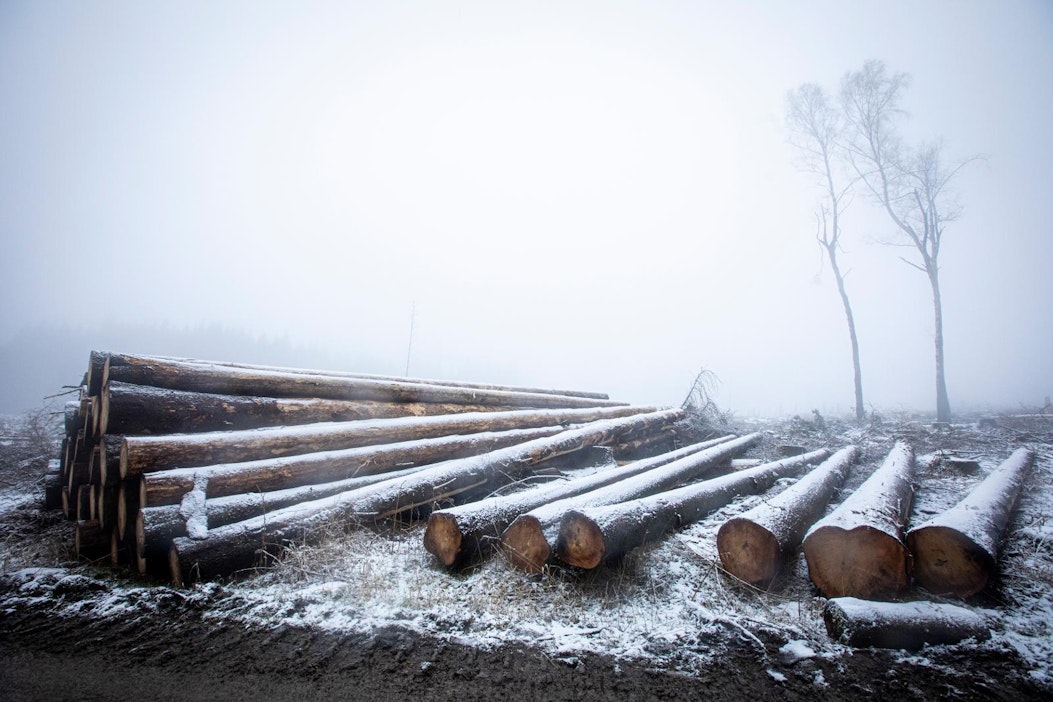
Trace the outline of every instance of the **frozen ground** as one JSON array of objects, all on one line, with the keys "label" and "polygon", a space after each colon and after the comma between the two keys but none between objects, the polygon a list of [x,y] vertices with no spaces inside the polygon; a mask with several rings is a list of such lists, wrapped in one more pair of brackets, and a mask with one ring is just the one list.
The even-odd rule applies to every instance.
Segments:
[{"label": "frozen ground", "polygon": [[[858,486],[898,438],[910,442],[919,455],[939,450],[980,461],[981,475],[937,465],[919,472],[912,523],[954,504],[986,473],[1021,445],[1034,445],[1039,455],[1004,547],[1002,580],[968,605],[988,619],[994,636],[986,642],[933,647],[915,653],[852,650],[828,640],[820,614],[823,601],[811,587],[802,561],[764,592],[734,582],[721,571],[715,549],[715,532],[724,520],[762,501],[763,497],[744,498],[657,544],[634,551],[620,565],[583,574],[556,571],[534,577],[510,569],[497,557],[465,573],[447,573],[422,547],[422,524],[346,532],[336,528],[318,545],[293,548],[277,566],[227,582],[178,591],[99,566],[70,563],[68,523],[39,511],[32,476],[5,479],[0,494],[0,610],[10,622],[0,640],[12,690],[42,691],[26,649],[60,657],[51,668],[75,665],[61,651],[85,648],[120,655],[132,678],[153,673],[166,680],[181,680],[184,693],[200,678],[229,699],[238,698],[237,670],[265,676],[275,699],[324,692],[336,679],[392,694],[413,690],[487,697],[532,695],[556,698],[595,694],[642,697],[724,690],[723,698],[884,696],[898,690],[898,697],[1040,698],[1053,692],[1053,419],[1034,418],[998,428],[970,423],[941,426],[903,419],[856,428],[834,421],[739,422],[741,431],[765,430],[767,441],[749,455],[770,459],[780,444],[835,448],[857,442],[865,451],[846,488]],[[928,599],[923,591],[911,591],[908,599]],[[47,640],[67,642],[58,649]]]}]

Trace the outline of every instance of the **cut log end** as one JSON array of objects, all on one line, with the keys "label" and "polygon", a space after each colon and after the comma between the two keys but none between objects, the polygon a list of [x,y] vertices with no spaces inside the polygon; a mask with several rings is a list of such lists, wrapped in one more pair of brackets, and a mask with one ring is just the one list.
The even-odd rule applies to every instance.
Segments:
[{"label": "cut log end", "polygon": [[910,555],[902,542],[879,530],[866,526],[845,530],[838,527],[826,526],[813,531],[806,539],[803,546],[811,580],[825,597],[856,597],[866,599],[890,597],[906,589],[910,579]]},{"label": "cut log end", "polygon": [[747,583],[758,585],[765,585],[771,582],[778,574],[782,559],[777,539],[769,530],[750,520],[735,518],[724,523],[719,530],[717,536],[717,548],[719,557],[724,568],[733,576]]},{"label": "cut log end", "polygon": [[174,544],[170,549],[168,557],[171,582],[174,587],[184,587],[186,584],[184,578],[184,574],[177,549]]},{"label": "cut log end", "polygon": [[501,542],[503,550],[510,564],[516,568],[531,573],[540,573],[551,556],[551,548],[543,533],[541,523],[534,517],[527,515],[522,515],[511,523],[502,536]]},{"label": "cut log end", "polygon": [[463,535],[454,515],[437,512],[429,516],[424,537],[424,545],[426,550],[434,555],[447,567],[454,566],[459,557],[461,548]]},{"label": "cut log end", "polygon": [[556,554],[559,559],[571,565],[586,569],[596,568],[602,561],[606,551],[606,547],[603,532],[594,521],[577,511],[571,511],[563,518],[556,547]]},{"label": "cut log end", "polygon": [[935,595],[953,595],[964,599],[981,592],[987,585],[995,566],[993,559],[984,549],[958,530],[942,526],[930,526],[917,529],[908,534],[908,545],[915,560],[914,576],[921,585]]}]

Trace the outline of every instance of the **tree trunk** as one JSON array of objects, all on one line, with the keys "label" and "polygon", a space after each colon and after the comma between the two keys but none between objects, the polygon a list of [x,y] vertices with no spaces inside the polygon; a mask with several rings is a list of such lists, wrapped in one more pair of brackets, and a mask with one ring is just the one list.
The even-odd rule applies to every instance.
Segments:
[{"label": "tree trunk", "polygon": [[284,457],[147,473],[142,475],[143,507],[178,503],[201,480],[207,481],[206,494],[209,498],[283,489],[393,471],[401,467],[417,466],[482,454],[542,437],[548,437],[561,433],[565,428],[557,426],[451,436]]},{"label": "tree trunk", "polygon": [[742,494],[757,494],[770,488],[778,479],[798,473],[807,465],[825,459],[831,452],[823,449],[683,487],[624,502],[568,512],[562,519],[555,551],[557,558],[573,566],[590,569],[619,558],[638,546],[661,539],[666,533],[690,524]]},{"label": "tree trunk", "polygon": [[[268,492],[256,492],[209,499],[204,502],[204,506],[207,528],[211,529],[254,518],[293,505],[322,498],[391,479],[403,478],[423,469],[422,465],[395,472],[351,478],[337,481]],[[172,542],[176,537],[190,536],[186,523],[194,516],[180,504],[146,507],[138,511],[135,524],[137,551],[140,557],[150,559],[165,558]]]},{"label": "tree trunk", "polygon": [[[198,366],[228,368],[253,371],[264,371],[296,374],[406,382],[411,383],[486,390],[496,390],[597,399],[604,400],[609,399],[607,394],[603,393],[569,390],[559,390],[457,381],[411,378],[399,376],[367,374],[341,371],[306,369],[246,363],[213,361],[165,356],[140,356],[128,354],[102,354],[104,362],[107,358],[112,358],[111,365],[139,365],[157,362],[172,362],[193,364]],[[99,393],[97,388],[91,395]]]},{"label": "tree trunk", "polygon": [[504,412],[482,412],[426,417],[410,417],[311,424],[298,427],[278,427],[261,429],[158,436],[129,436],[122,440],[120,467],[122,479],[175,467],[185,468],[354,448],[448,436],[583,423],[645,412],[650,408],[613,407],[609,408],[524,410]]},{"label": "tree trunk", "polygon": [[346,519],[369,520],[384,519],[416,507],[433,504],[482,487],[492,489],[522,477],[535,465],[551,457],[572,452],[591,445],[609,445],[660,430],[684,416],[682,410],[667,410],[648,414],[601,421],[482,455],[431,466],[406,478],[399,478],[276,511],[265,516],[210,530],[207,539],[176,538],[168,556],[173,582],[180,583],[196,578],[209,578],[253,565],[260,549],[273,551],[284,543],[298,542],[318,537],[315,527]]},{"label": "tree trunk", "polygon": [[779,573],[788,556],[795,552],[809,527],[819,518],[834,492],[842,483],[859,454],[858,446],[849,446],[839,451],[793,485],[778,495],[724,523],[717,533],[717,551],[724,568],[733,576],[747,583],[764,586],[771,582]]},{"label": "tree trunk", "polygon": [[[285,398],[321,398],[337,400],[395,402],[422,402],[542,408],[621,406],[625,404],[608,400],[499,390],[489,390],[405,382],[291,372],[246,369],[150,358],[134,360],[125,364],[117,363],[117,356],[111,356],[107,363],[104,382],[116,381],[134,384],[197,392]],[[120,357],[127,362],[132,357]]]},{"label": "tree trunk", "polygon": [[955,644],[969,638],[981,641],[990,638],[990,630],[984,618],[975,612],[960,606],[920,601],[899,603],[875,602],[848,597],[829,599],[824,610],[824,619],[828,633],[834,639],[849,646],[917,650],[926,645]]},{"label": "tree trunk", "polygon": [[950,422],[952,418],[945,376],[944,347],[942,305],[936,261],[934,260],[926,267],[932,290],[934,314],[934,329],[936,372],[937,420],[941,422]]},{"label": "tree trunk", "polygon": [[100,432],[131,435],[142,434],[161,434],[252,429],[264,427],[291,426],[322,422],[340,422],[371,419],[515,410],[510,406],[490,406],[457,404],[411,403],[258,397],[191,392],[135,385],[113,381],[107,385],[101,397]]},{"label": "tree trunk", "polygon": [[995,570],[1002,539],[1021,490],[1030,472],[1035,452],[1021,447],[955,506],[910,531],[906,540],[914,559],[914,575],[920,584],[934,594],[966,598],[983,591]]},{"label": "tree trunk", "polygon": [[850,340],[852,356],[855,399],[855,411],[857,422],[864,422],[865,416],[858,339],[852,310],[845,286],[844,277],[838,265],[836,254],[837,243],[835,239],[832,245],[826,247],[831,266],[834,273],[838,290],[844,309]]},{"label": "tree trunk", "polygon": [[910,557],[902,539],[913,496],[914,452],[907,444],[897,443],[881,466],[861,486],[830,514],[815,524],[805,537],[803,547],[811,580],[826,597],[859,597],[864,599],[893,596],[907,588],[910,581]]},{"label": "tree trunk", "polygon": [[568,511],[614,504],[661,492],[686,481],[696,479],[713,471],[730,459],[744,452],[761,438],[755,433],[726,442],[726,436],[700,451],[699,447],[712,442],[707,442],[625,466],[626,475],[621,479],[577,496],[551,502],[521,515],[515,519],[502,534],[502,546],[509,561],[514,567],[530,572],[540,572],[550,560],[555,550],[561,520]]},{"label": "tree trunk", "polygon": [[[434,512],[430,515],[424,537],[424,547],[446,566],[464,566],[475,562],[487,554],[510,523],[521,515],[546,504],[587,493],[673,461],[677,457],[669,458],[667,454],[656,459],[642,461],[622,467],[609,468],[587,476],[546,485],[508,495],[504,495]],[[693,446],[678,455],[689,455],[714,445],[712,441]],[[728,436],[716,441],[727,441],[734,437]]]}]

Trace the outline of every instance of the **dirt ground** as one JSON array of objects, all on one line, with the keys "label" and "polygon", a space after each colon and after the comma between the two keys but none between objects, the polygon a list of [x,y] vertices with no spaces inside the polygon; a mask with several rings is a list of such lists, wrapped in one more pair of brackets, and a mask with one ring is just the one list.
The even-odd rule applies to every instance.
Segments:
[{"label": "dirt ground", "polygon": [[[139,582],[105,567],[70,563],[64,544],[70,526],[56,515],[43,513],[28,497],[0,509],[0,689],[1,700],[205,700],[406,699],[640,699],[772,700],[777,699],[1050,699],[1053,689],[1010,644],[939,646],[916,652],[840,649],[808,657],[787,657],[781,649],[787,639],[771,627],[759,626],[742,636],[731,629],[720,641],[668,641],[652,647],[648,658],[585,650],[554,653],[551,648],[521,640],[491,644],[392,622],[365,629],[348,629],[276,615],[272,620],[231,616],[249,595],[236,584],[183,591]],[[1016,537],[1010,548],[1022,565],[1008,574],[1015,582],[978,603],[982,607],[1026,607],[1049,598],[1050,544]],[[782,426],[768,441],[814,444],[834,430],[803,421]],[[1022,440],[1041,442],[1049,462],[1049,435],[1014,432],[983,435],[996,455]],[[910,434],[921,451],[949,439],[933,439],[930,428],[902,427],[887,433],[890,439]],[[677,648],[712,646],[717,653],[702,663],[682,666]],[[1031,600],[1021,599],[1019,579],[1035,580],[1027,568],[1045,568]],[[405,577],[426,579],[435,575],[424,570]],[[20,484],[9,483],[4,495],[16,495]],[[665,554],[661,546],[643,557]],[[936,506],[930,501],[919,506],[923,512]],[[1031,548],[1039,557],[1021,555]]]}]

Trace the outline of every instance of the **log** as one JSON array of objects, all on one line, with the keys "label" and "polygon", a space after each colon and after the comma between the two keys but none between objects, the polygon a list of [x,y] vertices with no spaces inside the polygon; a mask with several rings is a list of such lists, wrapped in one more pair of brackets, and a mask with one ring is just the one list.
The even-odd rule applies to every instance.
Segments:
[{"label": "log", "polygon": [[134,526],[136,517],[141,505],[141,493],[140,486],[131,481],[120,482],[118,489],[118,500],[117,527],[119,538],[127,541],[131,532],[130,528]]},{"label": "log", "polygon": [[133,435],[252,429],[271,426],[293,426],[322,422],[333,422],[413,416],[429,416],[470,412],[513,410],[512,406],[490,406],[463,404],[407,403],[332,400],[309,398],[248,397],[236,395],[193,392],[134,385],[113,381],[106,386],[101,396],[100,432]]},{"label": "log", "polygon": [[92,512],[91,488],[91,484],[81,484],[76,491],[76,510],[75,508],[76,519],[80,521],[96,521]]},{"label": "log", "polygon": [[682,450],[625,466],[605,469],[590,475],[546,485],[508,495],[500,496],[455,507],[434,511],[429,517],[424,537],[424,548],[436,556],[443,565],[449,567],[462,567],[473,563],[485,556],[500,539],[503,532],[513,521],[522,515],[549,503],[578,496],[654,469],[734,438],[726,436],[716,440],[693,445]]},{"label": "log", "polygon": [[[254,518],[293,505],[322,498],[391,479],[402,478],[421,470],[424,466],[416,466],[396,472],[356,477],[337,481],[268,492],[258,492],[207,499],[204,504],[206,529],[210,529]],[[190,510],[185,511],[182,504],[161,505],[139,509],[135,522],[136,549],[139,556],[148,559],[166,558],[172,539],[190,535],[187,526],[188,517],[194,516]]]},{"label": "log", "polygon": [[99,482],[106,486],[114,486],[120,481],[120,460],[123,437],[118,435],[103,434],[99,444],[100,453],[99,462],[100,467]]},{"label": "log", "polygon": [[125,364],[117,363],[117,356],[111,355],[107,362],[103,380],[104,384],[113,381],[198,392],[270,397],[319,398],[342,400],[365,400],[387,402],[421,402],[549,408],[620,406],[626,404],[608,400],[503,390],[490,390],[398,381],[240,368],[151,358],[138,359]]},{"label": "log", "polygon": [[177,503],[192,489],[198,479],[207,481],[206,496],[211,498],[261,491],[269,491],[392,471],[398,468],[427,464],[486,453],[501,448],[559,434],[564,428],[557,426],[449,436],[276,458],[146,473],[141,476],[141,506],[154,506]]},{"label": "log", "polygon": [[914,560],[914,574],[917,581],[933,594],[967,598],[985,589],[995,571],[1002,540],[1021,490],[1029,474],[1036,454],[1028,448],[1020,448],[992,472],[956,505],[910,531],[907,536],[907,543]]},{"label": "log", "polygon": [[625,443],[613,447],[616,460],[621,461],[632,461],[674,451],[677,435],[675,431],[671,430]]},{"label": "log", "polygon": [[913,496],[914,451],[907,444],[900,442],[895,445],[882,465],[835,510],[814,525],[805,536],[803,547],[811,580],[826,597],[857,597],[865,599],[890,597],[905,590],[910,581],[910,556],[902,539]]},{"label": "log", "polygon": [[858,446],[849,446],[840,450],[783,492],[759,505],[725,522],[718,531],[716,539],[718,555],[725,570],[733,576],[747,583],[764,586],[771,582],[779,573],[788,557],[796,552],[806,532],[821,515],[836,489],[840,487],[859,454]]},{"label": "log", "polygon": [[577,496],[554,501],[524,513],[514,519],[503,533],[501,539],[502,548],[510,564],[519,569],[534,573],[540,572],[552,558],[558,537],[560,523],[564,515],[571,510],[613,504],[661,492],[689,480],[696,479],[716,471],[731,458],[744,452],[760,439],[760,434],[754,433],[740,438],[729,440],[725,437],[624,466],[625,474],[621,479]]},{"label": "log", "polygon": [[119,485],[114,485],[107,486],[103,485],[93,486],[97,503],[97,508],[96,513],[102,527],[107,530],[112,529],[116,530],[118,515]]},{"label": "log", "polygon": [[64,404],[64,425],[66,436],[75,436],[77,432],[83,424],[83,419],[80,415],[80,404],[79,400],[70,400]]},{"label": "log", "polygon": [[90,352],[88,369],[86,375],[85,390],[86,394],[93,395],[98,395],[101,391],[103,387],[103,377],[105,373],[105,367],[110,354],[94,350]]},{"label": "log", "polygon": [[990,638],[990,629],[983,617],[974,611],[960,606],[920,601],[899,603],[877,602],[848,597],[828,599],[824,611],[824,621],[829,635],[835,640],[853,647],[868,647],[917,650],[926,645],[955,644],[970,638],[980,641]]},{"label": "log", "polygon": [[184,468],[312,453],[439,437],[573,424],[643,413],[651,408],[625,407],[607,408],[522,410],[503,412],[483,412],[424,417],[411,417],[311,424],[305,426],[158,436],[127,436],[122,439],[120,465],[122,480],[147,472],[164,470],[178,466]]},{"label": "log", "polygon": [[[569,390],[558,390],[529,387],[489,384],[474,382],[413,378],[401,376],[370,374],[332,370],[307,369],[269,365],[222,361],[213,361],[165,356],[140,357],[140,359],[154,358],[163,360],[180,361],[202,365],[210,365],[253,370],[260,370],[341,377],[361,378],[383,380],[390,380],[468,388],[495,390],[504,390],[600,399],[609,399],[608,395],[603,393]],[[123,358],[127,359],[131,356],[122,354]]]},{"label": "log", "polygon": [[75,527],[75,536],[74,545],[78,558],[93,560],[104,554],[108,554],[110,550],[110,536],[102,528],[97,520],[79,520]]},{"label": "log", "polygon": [[398,478],[275,511],[266,516],[209,530],[208,538],[197,540],[182,537],[175,539],[169,553],[169,564],[173,581],[178,584],[197,578],[209,578],[252,566],[259,550],[270,551],[280,550],[282,544],[318,538],[316,527],[342,520],[368,521],[387,518],[413,508],[464,495],[479,489],[489,490],[523,477],[535,465],[551,457],[569,453],[590,445],[609,445],[661,430],[683,416],[683,410],[676,409],[590,423],[582,427],[485,454],[434,465],[405,478]]},{"label": "log", "polygon": [[758,494],[770,488],[778,479],[799,473],[809,464],[824,460],[831,452],[826,449],[821,449],[701,482],[625,502],[570,511],[562,519],[555,550],[556,557],[573,566],[588,569],[619,559],[634,548],[659,539],[665,534],[696,521],[706,514],[729,503],[733,499],[743,494]]}]

